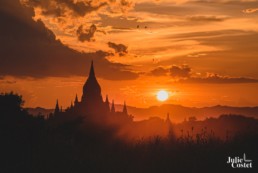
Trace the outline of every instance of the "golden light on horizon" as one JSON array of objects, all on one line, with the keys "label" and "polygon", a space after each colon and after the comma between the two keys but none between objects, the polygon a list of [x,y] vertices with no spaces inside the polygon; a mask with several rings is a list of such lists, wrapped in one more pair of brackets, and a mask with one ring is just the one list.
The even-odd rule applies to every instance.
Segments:
[{"label": "golden light on horizon", "polygon": [[159,92],[158,90],[157,96],[157,100],[161,101],[162,102],[167,100],[169,96],[168,92],[164,90],[160,90]]}]

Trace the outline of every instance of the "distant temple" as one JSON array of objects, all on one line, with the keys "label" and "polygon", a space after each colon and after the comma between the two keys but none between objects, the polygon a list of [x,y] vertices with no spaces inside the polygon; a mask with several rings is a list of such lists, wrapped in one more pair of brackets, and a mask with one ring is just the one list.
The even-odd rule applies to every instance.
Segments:
[{"label": "distant temple", "polygon": [[87,119],[100,121],[110,119],[117,121],[132,121],[133,117],[132,116],[128,114],[127,109],[125,101],[124,104],[123,109],[120,113],[115,110],[114,100],[113,100],[110,108],[110,104],[108,96],[107,95],[104,102],[103,99],[101,92],[101,88],[99,84],[95,75],[94,66],[93,62],[92,60],[89,75],[83,87],[83,93],[80,101],[79,102],[77,94],[76,94],[74,102],[72,102],[70,107],[68,107],[63,113],[59,106],[58,100],[57,100],[54,113],[53,117],[54,116],[63,115],[67,113],[80,116],[83,117],[87,117]]},{"label": "distant temple", "polygon": [[158,118],[149,118],[148,120],[138,121],[133,121],[133,116],[129,114],[127,108],[125,101],[123,107],[121,107],[121,111],[117,111],[115,106],[114,99],[111,103],[107,95],[104,101],[101,92],[101,88],[99,84],[95,75],[94,66],[92,61],[91,64],[89,75],[83,87],[83,93],[80,101],[78,98],[77,93],[74,100],[68,108],[64,110],[60,107],[60,103],[56,100],[56,105],[53,114],[49,115],[49,121],[52,127],[57,127],[58,125],[67,123],[67,124],[80,121],[86,127],[94,127],[95,130],[101,127],[100,129],[107,127],[111,129],[120,129],[118,134],[127,137],[125,138],[137,139],[148,138],[154,136],[162,136],[164,137],[169,136],[170,138],[174,136],[173,127],[170,118],[169,113],[165,120]]}]

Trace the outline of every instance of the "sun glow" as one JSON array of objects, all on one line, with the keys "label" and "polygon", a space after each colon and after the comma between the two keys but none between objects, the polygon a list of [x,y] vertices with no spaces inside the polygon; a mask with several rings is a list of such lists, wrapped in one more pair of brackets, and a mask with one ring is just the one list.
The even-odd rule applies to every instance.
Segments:
[{"label": "sun glow", "polygon": [[160,90],[159,92],[158,90],[157,96],[157,100],[161,101],[162,102],[167,100],[169,96],[168,92],[164,90]]}]

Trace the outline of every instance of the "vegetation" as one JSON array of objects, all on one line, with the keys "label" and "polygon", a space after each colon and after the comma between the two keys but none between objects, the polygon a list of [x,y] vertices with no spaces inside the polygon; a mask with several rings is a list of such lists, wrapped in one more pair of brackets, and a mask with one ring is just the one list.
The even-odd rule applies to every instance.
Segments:
[{"label": "vegetation", "polygon": [[[134,172],[145,173],[187,172],[231,172],[235,171],[226,162],[228,156],[242,156],[245,152],[250,160],[257,160],[258,135],[257,120],[241,116],[231,115],[224,115],[217,119],[208,119],[204,121],[191,121],[176,125],[179,130],[179,137],[175,137],[175,134],[171,133],[164,139],[158,136],[147,139],[142,139],[129,143],[112,135],[116,129],[110,129],[85,126],[83,119],[77,117],[70,121],[62,121],[59,123],[55,123],[50,119],[45,119],[41,116],[31,116],[22,108],[23,102],[22,97],[14,93],[0,94],[0,111],[1,153],[2,160],[1,172],[52,173],[79,173],[92,172],[101,173],[118,172],[129,173]],[[243,125],[243,121],[248,122],[249,127],[247,131],[243,130],[236,135],[223,139],[215,136],[215,132],[210,130],[210,124],[230,124]],[[256,167],[251,170],[255,171]],[[199,132],[198,128],[202,128]]]}]

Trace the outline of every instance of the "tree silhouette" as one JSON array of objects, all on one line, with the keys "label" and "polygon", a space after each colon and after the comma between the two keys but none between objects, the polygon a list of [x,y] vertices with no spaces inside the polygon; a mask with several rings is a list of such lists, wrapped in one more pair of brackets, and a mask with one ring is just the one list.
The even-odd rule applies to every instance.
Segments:
[{"label": "tree silhouette", "polygon": [[2,93],[0,96],[0,110],[3,111],[12,111],[10,110],[16,111],[20,111],[24,103],[23,99],[22,101],[22,96],[17,94],[15,94],[12,92],[8,93]]}]

